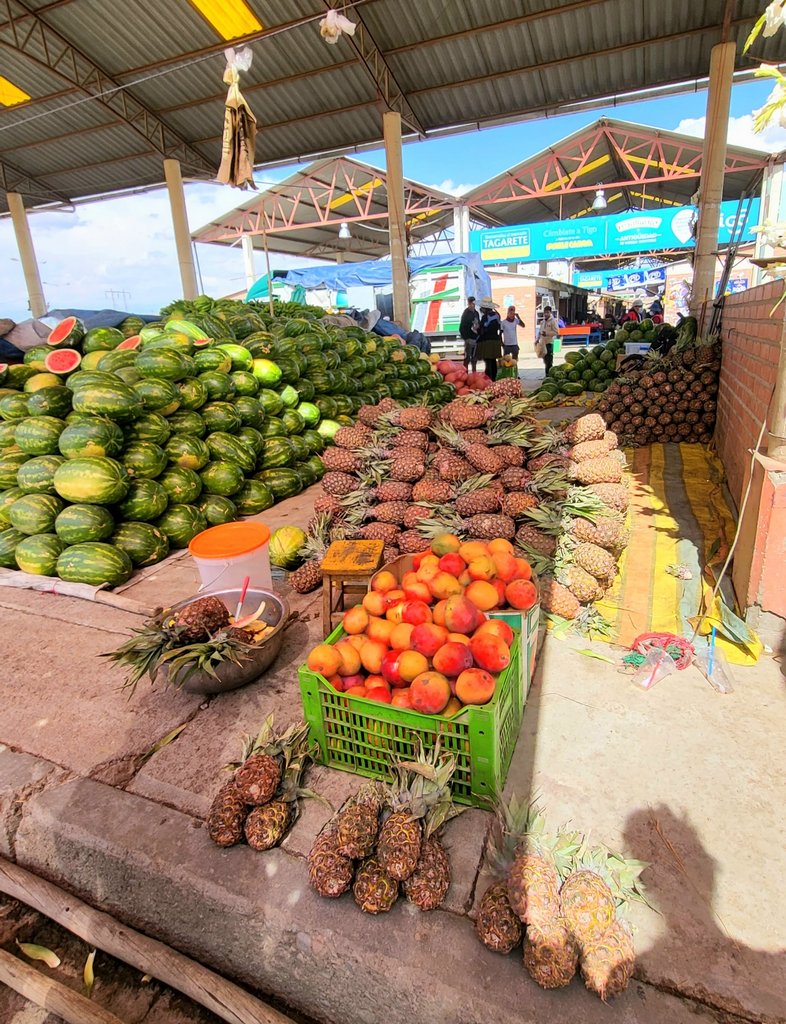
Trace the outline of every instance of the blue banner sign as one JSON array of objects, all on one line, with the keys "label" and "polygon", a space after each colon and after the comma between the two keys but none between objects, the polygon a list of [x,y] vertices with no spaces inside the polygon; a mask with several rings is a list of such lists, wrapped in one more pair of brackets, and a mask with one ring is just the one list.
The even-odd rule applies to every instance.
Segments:
[{"label": "blue banner sign", "polygon": [[[591,256],[694,247],[693,224],[697,209],[691,206],[653,210],[635,211],[609,216],[580,218],[470,231],[470,251],[479,252],[484,263],[494,263],[573,259]],[[733,200],[722,203],[718,237],[719,244],[729,244],[735,226],[738,203]],[[755,198],[752,203],[741,241],[751,241],[754,237],[752,228],[758,223],[760,200]]]},{"label": "blue banner sign", "polygon": [[641,288],[652,288],[664,285],[666,280],[666,271],[664,266],[659,268],[645,268],[620,271],[574,272],[572,283],[576,286],[593,290],[600,290],[608,292],[626,292]]}]

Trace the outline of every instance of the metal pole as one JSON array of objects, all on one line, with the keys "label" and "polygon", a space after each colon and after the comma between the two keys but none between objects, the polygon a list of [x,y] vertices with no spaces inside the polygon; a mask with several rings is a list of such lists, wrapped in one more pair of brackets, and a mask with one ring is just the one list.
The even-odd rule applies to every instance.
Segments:
[{"label": "metal pole", "polygon": [[409,330],[411,316],[407,254],[401,137],[401,117],[398,112],[388,111],[383,114],[383,132],[386,157],[389,228],[389,240],[392,264],[393,304],[394,318],[404,329]]},{"label": "metal pole", "polygon": [[254,255],[253,236],[245,234],[241,236],[241,242],[243,254],[246,279],[247,289],[251,288],[255,282],[256,278],[254,263]]},{"label": "metal pole", "polygon": [[723,190],[730,97],[733,75],[736,46],[731,41],[715,44],[711,51],[710,68],[700,189],[699,218],[693,269],[693,280],[690,305],[692,314],[698,317],[705,302],[713,299],[716,252],[718,245],[718,231]]},{"label": "metal pole", "polygon": [[44,295],[31,234],[22,196],[15,192],[7,192],[7,198],[28,295],[28,304],[33,318],[44,316],[47,310],[47,306]]},{"label": "metal pole", "polygon": [[267,235],[263,228],[262,235],[265,258],[268,289],[269,309],[271,317],[275,316],[273,302],[273,286],[268,245]]},{"label": "metal pole", "polygon": [[184,299],[195,299],[198,294],[197,282],[182,179],[179,160],[167,158],[163,161],[166,184],[168,191],[181,279]]}]

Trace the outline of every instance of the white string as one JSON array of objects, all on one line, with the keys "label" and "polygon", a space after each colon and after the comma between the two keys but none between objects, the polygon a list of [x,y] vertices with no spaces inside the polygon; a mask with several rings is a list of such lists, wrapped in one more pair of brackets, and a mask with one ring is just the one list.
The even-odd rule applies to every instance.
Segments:
[{"label": "white string", "polygon": [[[161,69],[128,82],[61,105],[53,109],[39,112],[9,124],[0,126],[0,132],[14,129],[39,119],[51,116],[85,103],[102,100],[120,91],[132,88],[137,85],[215,58],[226,59],[223,51],[219,50],[170,67]],[[295,24],[284,27],[274,28],[263,32],[254,43],[300,27],[325,17],[323,12],[302,19]],[[355,7],[372,1],[370,0],[347,0],[346,7]],[[41,97],[42,101],[47,97]]]}]

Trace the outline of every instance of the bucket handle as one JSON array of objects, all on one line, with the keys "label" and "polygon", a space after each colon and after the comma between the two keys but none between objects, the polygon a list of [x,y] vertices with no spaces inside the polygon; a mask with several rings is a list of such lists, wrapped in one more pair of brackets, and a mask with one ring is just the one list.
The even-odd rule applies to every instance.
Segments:
[{"label": "bucket handle", "polygon": [[207,587],[213,587],[217,580],[226,572],[230,565],[230,562],[225,562],[224,566],[218,574],[211,580],[209,584],[205,583],[201,583],[199,587],[197,592],[201,594],[205,589]]}]

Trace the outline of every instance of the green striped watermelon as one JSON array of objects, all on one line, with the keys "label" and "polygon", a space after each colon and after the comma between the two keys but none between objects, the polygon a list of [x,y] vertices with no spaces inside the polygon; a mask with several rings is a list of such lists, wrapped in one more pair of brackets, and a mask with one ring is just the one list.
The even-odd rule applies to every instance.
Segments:
[{"label": "green striped watermelon", "polygon": [[115,456],[121,452],[124,442],[124,434],[116,423],[91,417],[69,423],[60,435],[58,445],[60,453],[68,459],[95,456]]},{"label": "green striped watermelon", "polygon": [[6,449],[0,452],[0,489],[7,489],[16,486],[18,471],[24,463],[28,461],[30,457],[27,453],[22,452],[17,449]]},{"label": "green striped watermelon", "polygon": [[147,377],[133,385],[133,390],[141,399],[144,409],[148,412],[156,412],[165,417],[177,411],[181,404],[181,396],[176,386],[172,381],[161,378]]},{"label": "green striped watermelon", "polygon": [[56,470],[54,481],[55,490],[66,501],[74,503],[101,504],[111,504],[121,501],[125,496],[129,488],[130,478],[126,467],[112,458],[104,457],[81,457],[70,459]]},{"label": "green striped watermelon", "polygon": [[318,478],[314,470],[311,466],[308,461],[297,461],[292,467],[299,477],[302,488],[304,489],[316,483]]},{"label": "green striped watermelon", "polygon": [[240,414],[230,402],[220,401],[211,401],[201,408],[200,413],[209,433],[215,431],[221,431],[231,434],[236,433],[243,424]]},{"label": "green striped watermelon", "polygon": [[250,426],[244,426],[238,432],[236,436],[240,440],[257,455],[263,449],[265,441],[260,431]]},{"label": "green striped watermelon", "polygon": [[199,341],[208,340],[206,333],[200,326],[190,321],[173,317],[166,320],[165,329],[165,333],[177,333],[182,334],[193,341]]},{"label": "green striped watermelon", "polygon": [[256,396],[264,412],[267,417],[278,416],[284,408],[284,404],[279,395],[273,390],[266,388],[262,388]]},{"label": "green striped watermelon", "polygon": [[253,359],[252,368],[252,372],[259,382],[261,387],[266,389],[275,387],[281,380],[282,376],[282,372],[279,366],[271,360],[263,358]]},{"label": "green striped watermelon", "polygon": [[279,416],[267,416],[259,428],[264,438],[277,437],[282,437],[286,436],[286,432],[283,421]]},{"label": "green striped watermelon", "polygon": [[80,370],[68,377],[63,385],[74,392],[77,388],[92,386],[100,384],[109,385],[117,384],[121,380],[116,374],[98,370]]},{"label": "green striped watermelon", "polygon": [[311,427],[315,427],[318,423],[321,417],[319,409],[315,404],[305,401],[301,401],[296,408],[296,412],[300,415],[304,422],[306,428]]},{"label": "green striped watermelon", "polygon": [[0,527],[10,524],[10,520],[8,517],[8,510],[17,498],[21,497],[24,492],[17,486],[0,491]]},{"label": "green striped watermelon", "polygon": [[0,418],[6,421],[17,420],[23,419],[29,415],[28,410],[28,396],[20,393],[7,394],[0,399]]},{"label": "green striped watermelon", "polygon": [[279,392],[285,411],[288,409],[295,409],[300,401],[300,396],[296,389],[288,384],[285,387],[281,388]]},{"label": "green striped watermelon", "polygon": [[135,442],[127,446],[120,458],[123,464],[131,475],[137,478],[149,478],[153,479],[159,477],[166,467],[168,460],[165,450],[152,442]]},{"label": "green striped watermelon", "polygon": [[67,547],[58,558],[56,567],[57,575],[65,581],[83,583],[93,586],[107,585],[114,586],[127,582],[133,571],[131,560],[125,552],[108,543],[86,542]]},{"label": "green striped watermelon", "polygon": [[176,386],[180,396],[180,407],[186,410],[195,410],[200,408],[207,402],[208,398],[207,390],[201,381],[195,377],[189,377],[178,382]]},{"label": "green striped watermelon", "polygon": [[44,360],[52,349],[47,345],[37,345],[25,351],[23,359],[23,364],[31,366],[38,372],[43,372],[45,368]]},{"label": "green striped watermelon", "polygon": [[255,515],[264,511],[272,506],[276,500],[274,495],[265,482],[258,479],[251,479],[246,481],[241,489],[233,496],[239,515]]},{"label": "green striped watermelon", "polygon": [[100,541],[110,537],[115,527],[115,521],[109,510],[102,506],[85,504],[74,504],[68,506],[61,511],[55,519],[54,528],[56,534],[65,545],[70,545],[92,541]]},{"label": "green striped watermelon", "polygon": [[141,399],[132,388],[118,380],[117,384],[97,384],[90,386],[81,386],[74,391],[73,408],[75,412],[107,417],[120,422],[132,420],[142,413],[143,407]]},{"label": "green striped watermelon", "polygon": [[16,443],[20,449],[30,455],[37,455],[52,454],[58,451],[58,444],[60,436],[66,428],[66,424],[64,420],[49,416],[36,416],[20,421],[15,434]]},{"label": "green striped watermelon", "polygon": [[38,374],[39,371],[30,366],[22,364],[13,364],[7,366],[6,378],[5,383],[7,387],[13,388],[21,390],[27,381]]},{"label": "green striped watermelon", "polygon": [[[62,382],[60,376],[52,372],[35,373],[35,375],[27,380],[24,384],[23,390],[25,394],[31,395],[42,389],[56,386]],[[55,356],[65,355],[79,358],[78,353],[70,350],[62,352],[56,351],[49,354]]]},{"label": "green striped watermelon", "polygon": [[252,373],[245,371],[236,371],[229,374],[233,385],[235,394],[239,396],[248,396],[252,397],[256,395],[259,389],[259,383]]},{"label": "green striped watermelon", "polygon": [[109,351],[115,349],[124,340],[124,336],[122,332],[116,328],[108,327],[97,327],[88,330],[82,342],[82,349],[83,353],[88,353],[102,350]]},{"label": "green striped watermelon", "polygon": [[150,341],[142,346],[145,352],[150,353],[157,353],[163,351],[173,351],[183,355],[190,356],[193,349],[193,343],[191,339],[184,335],[173,332],[165,332],[161,336]]},{"label": "green striped watermelon", "polygon": [[199,474],[205,492],[222,496],[231,496],[237,493],[242,487],[245,481],[245,477],[243,471],[236,463],[217,460],[208,463]]},{"label": "green striped watermelon", "polygon": [[177,381],[189,376],[192,364],[188,356],[174,348],[163,348],[151,350],[147,346],[136,358],[135,367],[143,377],[163,378],[172,381]]},{"label": "green striped watermelon", "polygon": [[269,543],[269,558],[271,565],[290,570],[294,569],[303,561],[299,551],[307,541],[307,534],[299,527],[289,525],[276,528],[271,535]]},{"label": "green striped watermelon", "polygon": [[12,527],[28,535],[53,532],[55,519],[64,506],[63,501],[55,495],[43,494],[24,494],[11,505],[8,514]]},{"label": "green striped watermelon", "polygon": [[321,480],[325,473],[325,466],[317,454],[312,455],[306,460],[306,464],[310,466],[314,473],[316,480],[317,481]]},{"label": "green striped watermelon", "polygon": [[221,431],[217,431],[208,435],[206,442],[212,458],[217,460],[234,462],[247,474],[254,470],[256,462],[256,454],[241,440],[228,433]]},{"label": "green striped watermelon", "polygon": [[152,521],[164,513],[169,503],[169,499],[166,489],[157,481],[143,478],[132,480],[126,496],[116,509],[124,519],[134,521]]},{"label": "green striped watermelon", "polygon": [[231,360],[228,355],[217,348],[199,350],[201,351],[195,352],[194,359],[198,374],[203,374],[209,372],[218,372],[225,375],[229,373],[231,369]]},{"label": "green striped watermelon", "polygon": [[137,357],[135,352],[124,349],[105,353],[98,362],[97,370],[106,372],[113,373],[119,369],[135,365]]},{"label": "green striped watermelon", "polygon": [[266,469],[254,475],[254,479],[261,482],[269,488],[275,499],[279,500],[297,495],[303,489],[299,475],[294,469],[281,467],[274,469]]},{"label": "green striped watermelon", "polygon": [[4,528],[0,526],[0,567],[14,569],[18,568],[15,556],[15,548],[26,538],[24,534],[10,526]]},{"label": "green striped watermelon", "polygon": [[255,398],[248,396],[239,396],[234,403],[234,407],[244,426],[250,426],[258,429],[262,424],[264,420],[264,413],[259,403]]},{"label": "green striped watermelon", "polygon": [[192,470],[202,469],[210,460],[211,455],[210,450],[204,441],[196,437],[187,435],[174,435],[167,444],[165,450],[170,462],[178,466]]},{"label": "green striped watermelon", "polygon": [[300,462],[306,460],[310,453],[308,444],[301,435],[293,435],[288,438],[293,451],[295,462]]},{"label": "green striped watermelon", "polygon": [[216,494],[203,493],[195,504],[205,517],[208,526],[219,525],[235,521],[238,517],[238,510],[236,504],[228,497]]},{"label": "green striped watermelon", "polygon": [[51,416],[63,419],[71,410],[72,406],[72,391],[63,385],[57,385],[41,389],[30,395],[27,401],[28,412],[30,416]]},{"label": "green striped watermelon", "polygon": [[54,475],[56,471],[66,460],[60,455],[47,454],[30,459],[20,467],[17,473],[17,486],[25,493],[43,493],[54,494]]},{"label": "green striped watermelon", "polygon": [[177,466],[170,466],[161,475],[157,481],[166,489],[170,504],[182,504],[189,505],[194,503],[201,493],[202,489],[202,481],[194,470]]},{"label": "green striped watermelon", "polygon": [[198,412],[191,410],[181,410],[168,418],[169,425],[173,434],[183,434],[192,435],[199,438],[203,438],[207,432],[207,428],[202,417]]},{"label": "green striped watermelon", "polygon": [[302,436],[308,446],[310,454],[318,454],[325,450],[325,440],[316,429],[307,429]]},{"label": "green striped watermelon", "polygon": [[25,572],[38,575],[52,576],[56,574],[57,561],[65,546],[61,539],[55,533],[42,533],[26,537],[16,546],[15,555],[19,569]]},{"label": "green striped watermelon", "polygon": [[120,524],[110,540],[113,545],[126,553],[135,567],[145,567],[159,562],[166,557],[169,551],[169,542],[166,536],[151,523],[128,521]]},{"label": "green striped watermelon", "polygon": [[240,345],[229,343],[222,343],[216,347],[230,357],[232,370],[239,371],[250,370],[254,359],[248,349]]},{"label": "green striped watermelon", "polygon": [[11,448],[15,447],[15,432],[19,421],[13,420],[0,422],[0,450]]},{"label": "green striped watermelon", "polygon": [[185,548],[196,535],[207,528],[207,523],[205,517],[196,507],[185,504],[177,504],[169,507],[165,513],[155,522],[155,526],[167,537],[171,546],[175,548]]},{"label": "green striped watermelon", "polygon": [[85,336],[86,331],[84,323],[75,316],[70,316],[60,322],[50,333],[47,339],[47,344],[53,348],[68,347],[73,348],[80,344]]},{"label": "green striped watermelon", "polygon": [[134,366],[119,367],[116,372],[116,376],[124,383],[133,388],[142,378]]},{"label": "green striped watermelon", "polygon": [[172,433],[171,422],[159,413],[150,412],[141,416],[125,428],[125,438],[130,441],[148,441],[164,447]]},{"label": "green striped watermelon", "polygon": [[270,469],[289,466],[294,462],[295,456],[293,445],[288,437],[270,437],[265,439],[264,447],[257,460],[257,465],[262,469]]}]

